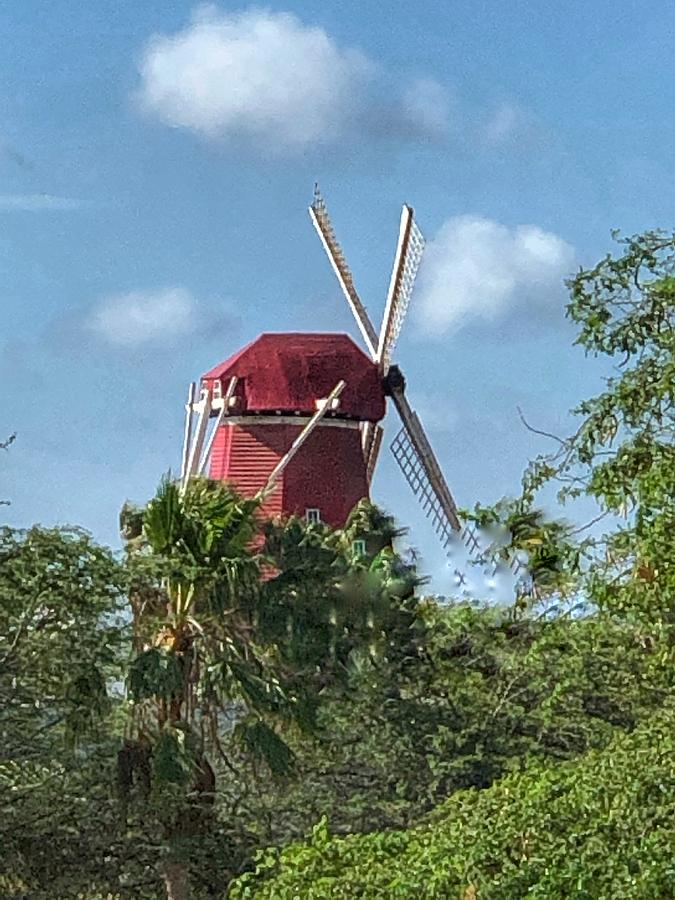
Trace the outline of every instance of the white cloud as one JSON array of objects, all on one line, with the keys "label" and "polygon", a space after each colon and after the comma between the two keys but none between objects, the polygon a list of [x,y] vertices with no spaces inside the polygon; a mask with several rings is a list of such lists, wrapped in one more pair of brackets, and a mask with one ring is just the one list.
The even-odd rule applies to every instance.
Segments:
[{"label": "white cloud", "polygon": [[494,145],[498,145],[511,138],[519,129],[523,120],[523,115],[520,109],[512,103],[502,103],[492,114],[484,125],[483,134],[485,141],[489,144]]},{"label": "white cloud", "polygon": [[402,97],[402,113],[405,119],[420,132],[430,135],[442,135],[448,131],[450,124],[450,96],[445,87],[432,78],[419,78],[412,82],[404,91]]},{"label": "white cloud", "polygon": [[72,198],[60,197],[47,194],[5,194],[0,196],[0,210],[39,211],[48,210],[63,211],[79,209],[82,202]]},{"label": "white cloud", "polygon": [[199,319],[197,303],[189,292],[181,288],[171,288],[152,292],[137,291],[107,297],[98,302],[90,312],[85,323],[87,328],[106,342],[119,347],[134,348],[146,344],[171,343],[179,337],[195,331]]},{"label": "white cloud", "polygon": [[521,147],[546,144],[551,139],[546,127],[530,112],[514,102],[503,102],[494,109],[490,115],[484,118],[477,131],[477,136],[479,143],[491,148],[500,148],[506,145],[516,145]]},{"label": "white cloud", "polygon": [[574,249],[559,236],[532,225],[524,225],[511,229],[490,219],[471,216],[459,216],[446,221],[427,247],[421,269],[419,291],[415,304],[420,325],[429,333],[441,334],[457,330],[470,321],[479,319],[493,321],[502,317],[513,307],[541,307],[560,297],[563,278],[569,275],[574,264]]},{"label": "white cloud", "polygon": [[364,90],[374,66],[358,51],[339,48],[322,28],[305,26],[294,14],[258,10],[224,13],[211,6],[199,10],[185,29],[172,36],[156,35],[145,48],[140,65],[141,82],[140,99],[143,108],[171,126],[185,128],[210,137],[243,137],[265,142],[268,149],[301,149],[309,145],[333,140],[349,125],[364,100]]}]

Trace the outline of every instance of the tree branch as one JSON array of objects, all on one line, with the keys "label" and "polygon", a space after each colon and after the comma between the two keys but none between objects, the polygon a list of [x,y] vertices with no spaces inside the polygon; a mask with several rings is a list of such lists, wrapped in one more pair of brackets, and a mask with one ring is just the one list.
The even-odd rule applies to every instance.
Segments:
[{"label": "tree branch", "polygon": [[530,425],[525,418],[521,408],[517,405],[517,410],[520,420],[529,431],[536,434],[547,437],[556,441],[562,446],[565,446],[567,442],[558,436],[542,430],[537,429]]}]

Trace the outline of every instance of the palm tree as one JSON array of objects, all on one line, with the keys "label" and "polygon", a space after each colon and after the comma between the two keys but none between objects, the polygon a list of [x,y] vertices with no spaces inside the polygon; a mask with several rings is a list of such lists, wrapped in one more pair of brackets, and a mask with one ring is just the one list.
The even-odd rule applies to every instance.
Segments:
[{"label": "palm tree", "polygon": [[189,894],[188,864],[179,851],[207,828],[215,794],[215,774],[211,761],[221,750],[222,728],[230,728],[251,752],[261,757],[275,774],[288,770],[292,754],[273,726],[277,717],[293,718],[293,697],[286,689],[287,676],[273,644],[264,641],[256,627],[260,597],[260,557],[249,549],[256,530],[257,501],[242,499],[225,484],[193,478],[184,492],[167,477],[142,514],[142,529],[129,546],[129,561],[134,577],[134,614],[137,652],[129,667],[128,684],[133,713],[130,735],[119,755],[120,786],[126,803],[137,785],[147,801],[150,797],[169,851],[163,874],[169,899],[180,900]]}]

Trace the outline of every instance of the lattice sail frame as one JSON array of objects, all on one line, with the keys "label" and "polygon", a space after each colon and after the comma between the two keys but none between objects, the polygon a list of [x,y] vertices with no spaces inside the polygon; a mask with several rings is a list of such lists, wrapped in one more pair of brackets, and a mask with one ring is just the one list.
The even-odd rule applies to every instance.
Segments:
[{"label": "lattice sail frame", "polygon": [[402,426],[391,445],[391,449],[395,459],[413,493],[418,499],[423,510],[440,538],[443,549],[447,549],[457,531],[450,521],[437,494],[432,488],[423,465],[406,429]]},{"label": "lattice sail frame", "polygon": [[409,306],[425,246],[425,240],[414,218],[412,208],[405,206],[402,215],[402,238],[400,256],[395,265],[392,275],[392,282],[385,312],[378,350],[378,361],[385,374],[391,363],[391,358],[400,334]]},{"label": "lattice sail frame", "polygon": [[[395,459],[403,475],[437,534],[445,551],[451,542],[454,534],[458,534],[463,543],[474,557],[481,557],[480,545],[474,527],[467,524],[458,530],[452,523],[443,503],[431,480],[404,424],[390,446]],[[526,573],[524,565],[514,553],[508,561],[508,566],[516,577]],[[499,563],[494,555],[491,561],[495,564],[492,576],[496,573]]]},{"label": "lattice sail frame", "polygon": [[335,234],[324,200],[320,193],[317,185],[315,189],[313,202],[310,208],[310,215],[345,296],[360,329],[363,337],[372,357],[377,357],[378,337],[366,310],[355,288],[352,274],[346,261],[344,254]]}]

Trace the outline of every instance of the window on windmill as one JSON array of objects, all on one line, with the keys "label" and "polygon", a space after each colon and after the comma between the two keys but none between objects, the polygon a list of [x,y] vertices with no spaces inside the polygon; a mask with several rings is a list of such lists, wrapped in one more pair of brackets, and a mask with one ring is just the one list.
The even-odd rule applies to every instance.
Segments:
[{"label": "window on windmill", "polygon": [[316,508],[306,508],[305,513],[305,518],[307,523],[312,524],[319,524],[321,521],[320,509]]},{"label": "window on windmill", "polygon": [[222,396],[222,383],[220,379],[216,379],[213,383],[213,399],[220,399]]},{"label": "window on windmill", "polygon": [[[315,400],[315,406],[317,410],[323,409],[326,405],[328,401],[328,398],[321,398]],[[335,397],[331,402],[328,411],[334,411],[338,409],[340,404],[340,400],[339,397]]]},{"label": "window on windmill", "polygon": [[352,546],[352,550],[355,555],[360,557],[366,555],[366,541],[363,539],[358,539],[353,541]]}]

